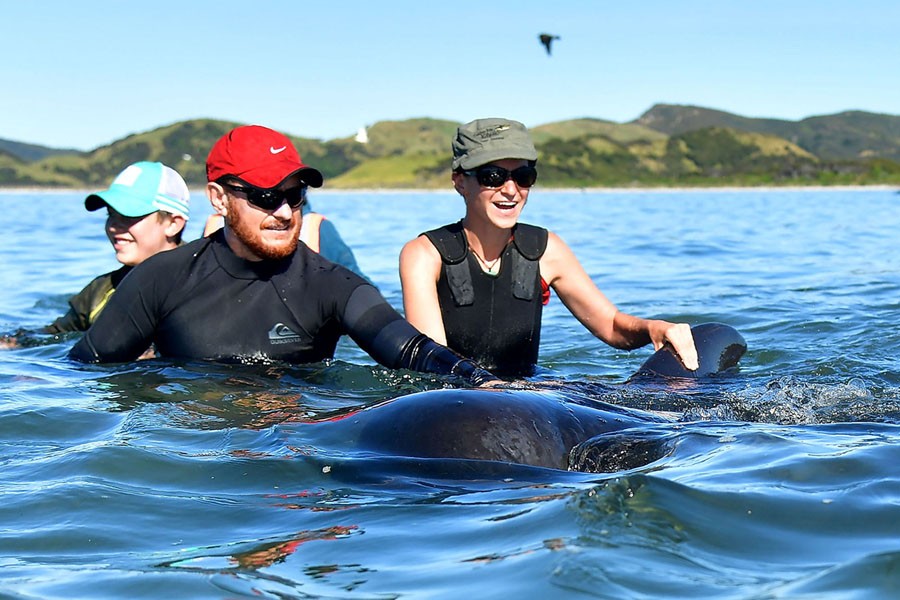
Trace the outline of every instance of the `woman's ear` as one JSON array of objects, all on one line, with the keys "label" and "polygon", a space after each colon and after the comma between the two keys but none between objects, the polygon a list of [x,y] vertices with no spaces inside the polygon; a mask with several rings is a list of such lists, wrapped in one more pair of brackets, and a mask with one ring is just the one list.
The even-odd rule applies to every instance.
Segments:
[{"label": "woman's ear", "polygon": [[464,188],[464,180],[466,174],[454,171],[452,174],[452,180],[454,185],[454,189],[465,199]]}]

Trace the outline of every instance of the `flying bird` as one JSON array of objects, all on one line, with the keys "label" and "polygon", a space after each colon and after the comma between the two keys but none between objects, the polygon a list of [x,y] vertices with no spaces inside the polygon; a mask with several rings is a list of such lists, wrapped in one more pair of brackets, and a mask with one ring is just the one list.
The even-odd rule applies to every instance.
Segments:
[{"label": "flying bird", "polygon": [[560,36],[553,35],[545,33],[539,34],[539,39],[546,49],[548,55],[551,55],[551,45],[553,40],[560,39]]}]

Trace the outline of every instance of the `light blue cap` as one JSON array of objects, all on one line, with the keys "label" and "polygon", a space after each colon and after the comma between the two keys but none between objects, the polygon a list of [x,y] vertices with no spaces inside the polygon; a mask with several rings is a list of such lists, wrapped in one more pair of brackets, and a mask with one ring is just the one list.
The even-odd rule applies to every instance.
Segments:
[{"label": "light blue cap", "polygon": [[86,210],[93,211],[108,205],[123,216],[130,217],[145,216],[157,211],[163,211],[182,216],[186,221],[189,217],[189,190],[183,178],[173,169],[158,162],[141,161],[130,165],[118,175],[107,190],[89,195],[85,200]]}]

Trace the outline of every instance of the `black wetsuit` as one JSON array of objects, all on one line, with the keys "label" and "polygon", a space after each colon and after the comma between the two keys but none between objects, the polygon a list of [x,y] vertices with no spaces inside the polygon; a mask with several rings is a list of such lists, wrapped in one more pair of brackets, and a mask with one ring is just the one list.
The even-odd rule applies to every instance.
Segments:
[{"label": "black wetsuit", "polygon": [[51,324],[41,329],[40,332],[55,334],[77,331],[86,331],[104,308],[108,300],[124,277],[133,268],[129,266],[123,266],[116,270],[97,277],[93,280],[80,292],[69,299],[70,308],[65,315],[58,318]]},{"label": "black wetsuit", "polygon": [[229,249],[222,231],[170,251],[157,254],[136,267],[120,285],[93,326],[73,348],[70,357],[85,362],[118,362],[134,360],[152,341],[161,356],[240,362],[275,361],[306,363],[332,358],[340,335],[347,334],[378,362],[388,367],[464,376],[477,384],[494,376],[416,331],[383,298],[375,288],[358,275],[321,257],[301,243],[291,257],[278,261],[245,262]]},{"label": "black wetsuit", "polygon": [[498,375],[511,376],[532,374],[538,357],[543,302],[539,262],[547,243],[547,230],[526,224],[518,224],[513,231],[513,240],[503,252],[499,274],[493,276],[484,272],[469,248],[460,222],[424,233],[441,254],[444,265],[437,286],[438,295],[448,347],[472,358]]}]

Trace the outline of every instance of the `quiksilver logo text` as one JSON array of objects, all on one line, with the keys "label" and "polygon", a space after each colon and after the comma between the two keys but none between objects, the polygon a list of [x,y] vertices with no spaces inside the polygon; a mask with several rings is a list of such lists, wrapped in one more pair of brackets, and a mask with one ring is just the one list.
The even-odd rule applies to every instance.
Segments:
[{"label": "quiksilver logo text", "polygon": [[281,344],[296,343],[301,341],[301,336],[282,323],[277,323],[268,333],[268,337],[271,344]]}]

